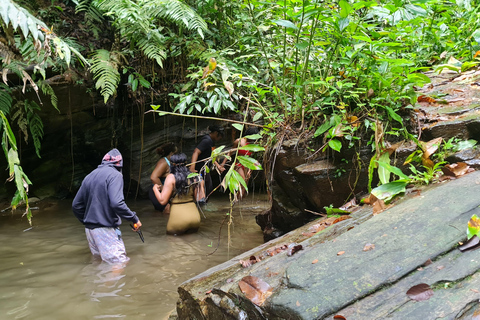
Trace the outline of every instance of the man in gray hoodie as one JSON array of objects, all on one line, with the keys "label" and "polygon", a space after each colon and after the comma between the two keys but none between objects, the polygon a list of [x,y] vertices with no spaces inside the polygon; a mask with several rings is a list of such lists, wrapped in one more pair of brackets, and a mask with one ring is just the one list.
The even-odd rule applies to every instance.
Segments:
[{"label": "man in gray hoodie", "polygon": [[123,160],[121,153],[117,149],[113,149],[104,156],[101,164],[89,174],[85,178],[72,203],[72,209],[75,216],[84,224],[86,234],[90,249],[93,255],[99,255],[105,261],[112,264],[125,262],[129,260],[127,256],[124,244],[119,227],[121,223],[121,218],[132,222],[134,227],[134,231],[138,231],[142,225],[135,212],[131,211],[125,202],[123,192],[124,185],[122,172]]}]

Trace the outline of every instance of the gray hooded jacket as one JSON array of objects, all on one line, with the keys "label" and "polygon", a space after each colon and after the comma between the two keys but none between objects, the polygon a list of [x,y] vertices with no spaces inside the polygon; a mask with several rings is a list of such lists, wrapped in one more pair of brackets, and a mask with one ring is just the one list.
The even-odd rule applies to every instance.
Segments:
[{"label": "gray hooded jacket", "polygon": [[124,200],[123,189],[124,183],[121,171],[123,166],[123,159],[121,153],[116,149],[112,149],[103,158],[102,162],[98,167],[85,177],[79,190],[72,203],[72,210],[76,217],[84,224],[86,228],[92,229],[102,227],[118,227],[121,223],[122,218],[135,223],[139,220],[135,213],[129,209]]}]

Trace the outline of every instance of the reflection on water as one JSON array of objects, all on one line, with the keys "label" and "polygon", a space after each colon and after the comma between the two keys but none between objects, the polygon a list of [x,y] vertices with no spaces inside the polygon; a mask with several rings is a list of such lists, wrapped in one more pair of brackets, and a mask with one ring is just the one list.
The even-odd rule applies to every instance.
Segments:
[{"label": "reflection on water", "polygon": [[17,213],[13,216],[9,211],[0,213],[0,319],[34,319],[38,320],[65,319],[165,319],[174,308],[178,297],[176,289],[184,281],[239,254],[263,243],[262,233],[253,216],[269,206],[265,196],[254,195],[248,197],[233,210],[234,223],[231,233],[232,245],[228,251],[226,223],[223,227],[219,249],[212,255],[207,255],[215,250],[223,217],[228,211],[228,201],[223,198],[213,198],[204,210],[206,218],[202,217],[202,224],[198,233],[174,237],[165,234],[168,216],[155,212],[148,200],[126,201],[132,210],[136,211],[143,224],[144,244],[124,221],[121,228],[128,255],[131,259],[125,267],[109,265],[93,258],[89,250],[83,227],[71,213],[71,200],[55,202],[45,200],[35,205],[40,209],[34,212],[33,228],[29,229],[28,222]]}]

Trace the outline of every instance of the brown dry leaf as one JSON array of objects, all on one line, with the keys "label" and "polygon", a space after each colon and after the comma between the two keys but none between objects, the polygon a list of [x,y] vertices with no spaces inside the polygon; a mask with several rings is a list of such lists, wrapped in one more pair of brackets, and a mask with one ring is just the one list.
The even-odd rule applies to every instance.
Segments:
[{"label": "brown dry leaf", "polygon": [[267,283],[261,279],[253,276],[246,276],[239,281],[239,285],[240,289],[245,295],[248,299],[258,306],[262,306],[265,301],[273,292],[273,288]]},{"label": "brown dry leaf", "polygon": [[370,251],[375,249],[375,244],[368,243],[364,246],[363,251]]},{"label": "brown dry leaf", "polygon": [[336,315],[332,318],[334,319],[345,320],[347,319],[343,316],[341,315]]},{"label": "brown dry leaf", "polygon": [[377,199],[373,204],[373,215],[376,215],[384,211],[386,208],[385,204],[383,200]]},{"label": "brown dry leaf", "polygon": [[449,164],[445,165],[442,169],[442,171],[445,175],[450,176],[456,177],[461,176],[468,172],[469,167],[466,163],[462,162],[457,162],[459,163]]},{"label": "brown dry leaf", "polygon": [[436,101],[437,100],[433,98],[428,96],[422,95],[420,95],[417,99],[418,102],[422,102],[435,103]]},{"label": "brown dry leaf", "polygon": [[386,151],[391,155],[400,147],[405,143],[405,141],[402,141],[398,142],[387,147]]},{"label": "brown dry leaf", "polygon": [[429,299],[434,293],[433,291],[428,284],[422,283],[412,287],[408,290],[406,294],[408,295],[410,299],[417,301],[424,301]]},{"label": "brown dry leaf", "polygon": [[469,290],[476,293],[480,293],[480,291],[475,289],[471,289]]},{"label": "brown dry leaf", "polygon": [[312,264],[316,264],[318,261],[318,259],[316,259],[312,261]]},{"label": "brown dry leaf", "polygon": [[367,93],[367,97],[370,98],[375,94],[373,89],[371,88],[370,88]]},{"label": "brown dry leaf", "polygon": [[356,199],[357,198],[353,198],[353,199],[345,204],[338,209],[346,211],[352,208],[357,206]]},{"label": "brown dry leaf", "polygon": [[348,215],[342,215],[342,216],[335,219],[332,224],[334,224],[344,220],[346,220],[352,218]]},{"label": "brown dry leaf", "polygon": [[477,235],[475,235],[469,239],[466,243],[459,246],[459,250],[462,252],[466,251],[470,249],[474,249],[478,248],[478,244],[480,243],[480,238],[477,237]]},{"label": "brown dry leaf", "polygon": [[445,266],[439,266],[438,265],[437,270],[441,270],[445,268]]},{"label": "brown dry leaf", "polygon": [[428,259],[423,265],[423,266],[427,266],[433,263],[431,259]]},{"label": "brown dry leaf", "polygon": [[346,251],[341,251],[337,253],[337,256],[343,255],[345,252]]},{"label": "brown dry leaf", "polygon": [[435,164],[434,163],[431,159],[427,158],[424,158],[422,155],[422,164],[424,167],[433,168]]},{"label": "brown dry leaf", "polygon": [[368,196],[367,196],[361,199],[361,203],[367,204],[371,204],[370,199],[371,199],[371,195],[370,195]]},{"label": "brown dry leaf", "polygon": [[298,307],[302,305],[300,303],[297,299],[296,306],[298,306]]},{"label": "brown dry leaf", "polygon": [[423,152],[422,158],[422,162],[424,161],[431,160],[429,159],[431,155],[437,151],[443,139],[444,138],[440,137],[431,140],[427,142],[422,142],[421,144]]},{"label": "brown dry leaf", "polygon": [[272,248],[269,248],[266,252],[267,255],[269,256],[273,256],[289,248],[288,247],[288,246],[284,244],[285,245],[276,246]]}]

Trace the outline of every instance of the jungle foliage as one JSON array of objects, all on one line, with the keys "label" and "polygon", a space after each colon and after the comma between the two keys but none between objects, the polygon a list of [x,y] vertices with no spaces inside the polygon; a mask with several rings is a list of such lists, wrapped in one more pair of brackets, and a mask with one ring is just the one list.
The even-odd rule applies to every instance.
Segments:
[{"label": "jungle foliage", "polygon": [[[370,171],[396,173],[389,165],[387,150],[390,139],[416,139],[417,134],[409,122],[409,114],[417,99],[415,90],[430,81],[423,71],[447,68],[462,71],[478,66],[477,53],[480,49],[480,20],[478,3],[471,0],[304,1],[294,0],[281,0],[274,2],[251,0],[235,1],[197,0],[71,0],[47,2],[0,0],[0,58],[4,85],[0,92],[0,109],[3,115],[4,150],[15,149],[13,140],[9,139],[8,118],[19,125],[26,137],[28,129],[38,152],[42,135],[41,122],[34,116],[37,102],[23,101],[22,90],[41,90],[55,102],[55,94],[46,80],[45,69],[54,66],[60,73],[70,68],[85,69],[92,73],[96,89],[100,91],[105,103],[115,103],[118,90],[125,87],[140,101],[154,102],[160,98],[159,87],[168,82],[167,89],[174,112],[190,115],[213,114],[220,116],[227,110],[242,113],[245,121],[263,125],[264,146],[275,149],[285,138],[302,136],[321,141],[322,148],[312,151],[313,155],[323,152],[338,152],[345,148],[360,147],[361,143],[368,144],[375,154],[370,164]],[[59,17],[71,8],[76,15],[82,17],[87,36],[81,44],[53,32],[59,24],[65,26],[65,20]],[[9,83],[7,77],[14,72],[24,83]],[[451,56],[461,62],[457,65],[446,64]],[[175,69],[174,75],[165,72],[168,68]],[[243,182],[231,180],[237,186]],[[91,38],[102,38],[92,43]]]}]

